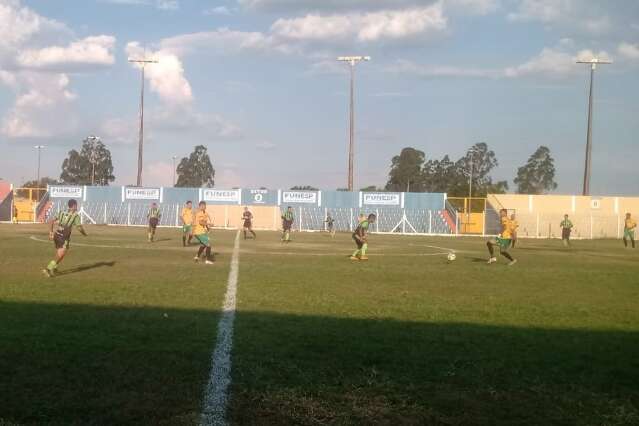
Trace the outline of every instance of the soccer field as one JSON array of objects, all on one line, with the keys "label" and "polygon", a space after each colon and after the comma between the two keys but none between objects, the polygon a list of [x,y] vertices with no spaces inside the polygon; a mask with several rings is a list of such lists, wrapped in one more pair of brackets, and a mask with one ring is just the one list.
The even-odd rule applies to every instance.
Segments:
[{"label": "soccer field", "polygon": [[[231,424],[280,425],[284,424],[485,425],[639,425],[639,250],[625,249],[619,240],[575,241],[570,249],[555,240],[521,240],[512,253],[520,262],[509,268],[504,261],[488,266],[484,239],[370,235],[369,262],[353,262],[347,259],[355,247],[348,234],[293,234],[293,243],[282,245],[276,232],[258,232],[258,240],[240,241],[237,304],[233,336],[230,396],[227,417]],[[159,228],[156,243],[146,243],[145,228],[88,227],[89,238],[75,233],[59,276],[49,279],[40,272],[54,253],[44,225],[0,225],[0,424],[195,424],[199,423],[229,274],[236,231],[212,231],[216,265],[208,266],[192,262],[197,247],[182,248],[180,230]],[[455,249],[458,260],[449,263],[445,255]]]}]

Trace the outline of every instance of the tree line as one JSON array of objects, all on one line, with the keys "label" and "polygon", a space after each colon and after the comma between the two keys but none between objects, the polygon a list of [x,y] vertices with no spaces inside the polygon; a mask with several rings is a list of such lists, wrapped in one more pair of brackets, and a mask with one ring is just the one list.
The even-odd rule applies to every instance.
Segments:
[{"label": "tree line", "polygon": [[[495,181],[490,174],[499,164],[495,153],[484,143],[477,143],[467,150],[464,156],[454,161],[447,155],[440,159],[427,159],[424,152],[410,147],[402,149],[400,154],[392,158],[388,180],[383,190],[389,191],[432,192],[445,192],[452,196],[468,196],[471,184],[473,196],[485,197],[489,192],[498,194],[507,192],[509,188],[508,182],[504,180]],[[554,160],[548,147],[539,146],[523,166],[518,168],[517,174],[513,181],[517,193],[530,194],[542,194],[556,189]],[[374,187],[366,187],[361,190],[380,190]]]},{"label": "tree line", "polygon": [[[499,164],[495,153],[484,143],[477,143],[468,149],[462,158],[453,160],[447,155],[440,159],[427,159],[424,152],[411,147],[402,148],[400,154],[392,157],[386,187],[366,186],[360,191],[429,192],[444,192],[452,196],[468,196],[471,183],[473,196],[483,197],[490,193],[505,193],[509,188],[508,182],[503,180],[495,181],[491,174]],[[43,178],[39,182],[31,181],[24,183],[24,187],[44,187],[48,184],[89,185],[107,186],[115,180],[114,169],[110,151],[101,140],[94,138],[85,138],[79,151],[72,149],[63,162],[59,179]],[[542,194],[556,189],[554,160],[546,146],[539,146],[524,165],[518,168],[517,175],[513,180],[517,193],[532,194]],[[176,169],[177,181],[175,187],[214,187],[215,170],[205,146],[197,145],[189,156],[181,159]],[[291,188],[293,190],[318,190],[312,185],[299,185]]]},{"label": "tree line", "polygon": [[[114,168],[110,151],[102,141],[96,138],[89,137],[83,140],[80,150],[71,149],[61,165],[61,173],[58,179],[53,179],[49,177],[42,177],[40,181],[32,180],[22,184],[24,188],[46,187],[48,185],[62,184],[67,185],[86,185],[107,186],[115,180]],[[214,187],[215,171],[205,146],[197,145],[189,156],[181,159],[176,169],[177,181],[175,187]]]}]

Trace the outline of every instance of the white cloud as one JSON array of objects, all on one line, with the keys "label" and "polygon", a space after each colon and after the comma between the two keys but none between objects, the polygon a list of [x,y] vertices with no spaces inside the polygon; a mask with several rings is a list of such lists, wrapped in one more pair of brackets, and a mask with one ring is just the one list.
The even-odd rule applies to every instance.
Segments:
[{"label": "white cloud", "polygon": [[175,0],[156,0],[156,6],[158,9],[165,10],[178,10],[179,8],[179,1]]},{"label": "white cloud", "polygon": [[273,37],[264,34],[260,32],[248,32],[231,30],[227,28],[221,28],[214,31],[192,33],[180,35],[163,39],[160,43],[161,49],[171,52],[179,56],[188,54],[198,50],[207,50],[230,54],[244,51],[259,52],[274,51],[282,53],[290,53],[293,49],[284,43],[277,42]]},{"label": "white cloud", "polygon": [[163,107],[149,111],[148,118],[150,125],[159,131],[174,133],[194,135],[197,134],[207,140],[236,140],[243,138],[243,131],[239,126],[232,122],[217,114],[200,112],[196,110],[190,105],[184,105],[178,106],[172,105],[168,105]]},{"label": "white cloud", "polygon": [[144,6],[153,6],[161,10],[175,10],[179,9],[180,5],[179,0],[100,0],[104,3],[109,3],[119,5]]},{"label": "white cloud", "polygon": [[0,133],[10,138],[42,138],[69,134],[77,128],[79,121],[73,106],[76,97],[71,88],[69,73],[80,70],[84,71],[109,66],[114,63],[113,49],[115,44],[115,38],[107,35],[93,36],[78,40],[73,40],[73,33],[65,24],[42,16],[22,4],[20,0],[0,0],[0,82],[10,88],[15,95],[14,103],[0,120]]},{"label": "white cloud", "polygon": [[566,48],[570,43],[560,43],[559,47],[549,48],[544,48],[539,54],[519,65],[502,68],[486,68],[471,66],[466,67],[434,65],[420,65],[410,61],[400,60],[386,70],[387,71],[414,75],[425,78],[512,78],[533,77],[551,79],[560,79],[569,77],[579,73],[581,68],[575,61],[580,60],[589,60],[593,58],[598,58],[602,60],[611,60],[610,55],[604,51],[597,52],[587,49],[576,52],[569,52]]},{"label": "white cloud", "polygon": [[69,78],[63,74],[20,73],[16,78],[17,94],[15,103],[3,120],[0,131],[9,138],[38,138],[49,137],[54,133],[58,134],[71,131],[77,124],[76,119],[69,112],[69,108],[76,95],[69,90]]},{"label": "white cloud", "polygon": [[224,6],[216,6],[218,7],[213,7],[205,10],[202,12],[206,15],[217,15],[228,16],[232,15],[233,12],[228,7]]},{"label": "white cloud", "polygon": [[564,29],[576,29],[592,34],[603,34],[612,30],[614,26],[611,18],[608,14],[612,10],[602,7],[605,3],[592,0],[521,0],[516,11],[512,12],[508,14],[508,19],[514,22],[525,22],[536,21],[551,26],[557,26]]},{"label": "white cloud", "polygon": [[256,144],[255,147],[261,150],[272,150],[276,148],[276,144],[266,140],[262,141],[261,141]]},{"label": "white cloud", "polygon": [[442,4],[436,3],[430,7],[399,10],[387,10],[375,12],[338,15],[328,15],[310,14],[300,18],[284,19],[279,19],[272,25],[271,30],[274,35],[286,39],[309,41],[330,41],[355,39],[361,42],[368,42],[386,39],[399,39],[442,32],[447,28],[447,20],[443,13]]},{"label": "white cloud", "polygon": [[69,71],[76,68],[83,69],[89,67],[101,67],[113,65],[115,61],[113,54],[114,45],[116,41],[114,37],[105,35],[88,37],[71,43],[66,47],[54,46],[47,47],[40,49],[28,49],[23,51],[18,55],[17,60],[18,65],[23,68],[49,70],[56,70]]},{"label": "white cloud", "polygon": [[625,42],[623,42],[618,45],[617,51],[619,55],[626,59],[633,60],[639,60],[639,44],[632,44]]},{"label": "white cloud", "polygon": [[[145,69],[145,76],[150,82],[151,90],[158,94],[163,100],[170,103],[181,104],[188,103],[193,100],[193,96],[191,87],[184,75],[184,69],[181,61],[175,54],[162,50],[147,53],[137,42],[129,42],[126,47],[126,51],[129,57],[139,58],[144,56],[146,52],[146,57],[156,59],[158,63],[148,64]],[[134,66],[139,67],[136,63]]]},{"label": "white cloud", "polygon": [[[128,119],[120,118],[108,118],[100,125],[100,135],[106,144],[132,144],[138,142],[139,117],[132,117]],[[145,137],[149,136],[145,132]]]},{"label": "white cloud", "polygon": [[386,69],[387,71],[402,74],[409,74],[424,78],[499,78],[504,76],[504,69],[492,69],[469,66],[465,67],[441,65],[425,65],[417,64],[411,61],[405,60],[399,60],[394,64]]},{"label": "white cloud", "polygon": [[164,186],[169,187],[173,186],[173,177],[174,171],[172,163],[159,161],[144,166],[143,173],[145,186]]}]

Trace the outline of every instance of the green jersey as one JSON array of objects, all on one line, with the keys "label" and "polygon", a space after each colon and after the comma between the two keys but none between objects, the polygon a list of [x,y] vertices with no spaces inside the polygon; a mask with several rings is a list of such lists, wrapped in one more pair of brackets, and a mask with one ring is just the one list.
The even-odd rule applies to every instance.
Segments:
[{"label": "green jersey", "polygon": [[368,220],[364,220],[364,221],[360,223],[354,232],[354,235],[356,235],[360,237],[364,237],[368,231],[369,227],[369,223]]},{"label": "green jersey", "polygon": [[573,226],[572,222],[568,219],[565,219],[561,222],[560,227],[563,229],[571,229]]},{"label": "green jersey", "polygon": [[161,215],[160,210],[159,208],[151,208],[147,216],[150,219],[160,219]]},{"label": "green jersey", "polygon": [[58,227],[56,233],[63,235],[65,239],[70,238],[72,231],[73,227],[81,225],[81,220],[79,215],[77,212],[63,211],[59,211],[55,218],[58,223]]},{"label": "green jersey", "polygon": [[282,216],[282,220],[286,222],[293,222],[294,220],[294,216],[292,211],[288,211],[288,210],[284,212]]}]

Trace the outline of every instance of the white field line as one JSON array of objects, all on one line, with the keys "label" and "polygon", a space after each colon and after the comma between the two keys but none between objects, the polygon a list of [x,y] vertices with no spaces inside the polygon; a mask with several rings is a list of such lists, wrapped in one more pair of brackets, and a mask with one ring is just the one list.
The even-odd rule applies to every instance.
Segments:
[{"label": "white field line", "polygon": [[228,402],[228,390],[231,380],[231,353],[233,341],[233,328],[236,309],[236,300],[239,262],[240,230],[236,235],[227,285],[227,289],[220,319],[218,325],[216,344],[211,361],[211,371],[205,394],[200,424],[205,426],[212,425],[226,425],[226,410]]}]

